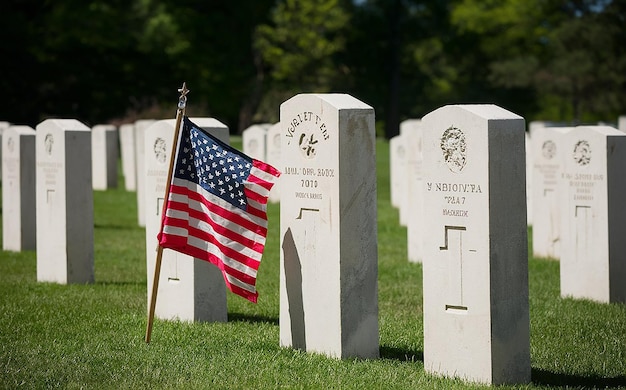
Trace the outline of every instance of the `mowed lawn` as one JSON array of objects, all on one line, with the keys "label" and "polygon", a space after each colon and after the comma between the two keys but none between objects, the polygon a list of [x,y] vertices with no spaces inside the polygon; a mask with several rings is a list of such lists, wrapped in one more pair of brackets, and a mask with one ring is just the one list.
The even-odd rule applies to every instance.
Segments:
[{"label": "mowed lawn", "polygon": [[[36,252],[0,252],[0,388],[73,388],[150,389],[158,388],[251,389],[299,388],[308,389],[365,389],[482,388],[459,380],[439,378],[426,374],[423,367],[422,267],[407,261],[405,228],[398,225],[398,211],[390,206],[388,142],[378,140],[378,211],[380,360],[351,359],[341,360],[279,347],[279,205],[269,205],[269,231],[266,249],[258,276],[259,303],[255,305],[229,292],[228,299],[229,323],[189,323],[155,320],[151,344],[144,343],[147,298],[146,289],[145,230],[136,225],[136,195],[120,189],[95,192],[95,283],[90,285],[61,285],[36,282]],[[583,300],[563,299],[559,297],[559,262],[530,258],[529,262],[532,383],[514,388],[626,388],[626,304],[601,304]]]}]

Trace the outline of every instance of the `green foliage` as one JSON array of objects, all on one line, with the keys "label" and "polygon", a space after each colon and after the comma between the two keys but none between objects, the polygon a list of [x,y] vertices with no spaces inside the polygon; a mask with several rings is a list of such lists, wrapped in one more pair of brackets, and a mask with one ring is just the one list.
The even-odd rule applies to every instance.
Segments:
[{"label": "green foliage", "polygon": [[[475,389],[490,388],[427,375],[423,368],[422,266],[408,262],[406,255],[406,229],[398,224],[398,211],[390,206],[389,181],[389,143],[379,140],[377,144],[379,300],[380,360],[351,359],[339,360],[279,347],[279,205],[269,204],[269,229],[266,249],[258,276],[259,301],[256,305],[228,293],[228,323],[189,323],[155,320],[151,344],[144,344],[147,299],[146,292],[145,230],[136,226],[136,194],[120,190],[95,191],[95,283],[90,285],[62,285],[36,282],[36,252],[0,252],[0,388],[95,388],[274,389],[279,387],[305,389],[404,389],[408,388]],[[529,259],[532,383],[524,386],[501,386],[505,389],[600,388],[618,388],[626,386],[626,307],[622,304],[601,304],[584,300],[563,299],[559,297],[559,262],[541,259]],[[240,138],[233,143],[240,146]]]}]

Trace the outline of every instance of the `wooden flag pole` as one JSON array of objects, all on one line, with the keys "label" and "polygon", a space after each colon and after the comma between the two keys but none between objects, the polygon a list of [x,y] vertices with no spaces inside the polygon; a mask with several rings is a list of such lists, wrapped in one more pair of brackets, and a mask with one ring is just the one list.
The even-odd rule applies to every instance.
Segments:
[{"label": "wooden flag pole", "polygon": [[[182,86],[178,91],[181,93],[178,104],[176,118],[175,130],[170,157],[170,162],[161,216],[161,224],[160,233],[162,233],[164,220],[167,204],[169,197],[172,175],[176,154],[179,135],[182,118],[185,113],[187,98],[186,96],[189,91],[184,82]],[[163,248],[159,243],[157,251],[151,297],[150,301],[145,339],[146,344],[150,342],[158,289],[163,252]]]}]

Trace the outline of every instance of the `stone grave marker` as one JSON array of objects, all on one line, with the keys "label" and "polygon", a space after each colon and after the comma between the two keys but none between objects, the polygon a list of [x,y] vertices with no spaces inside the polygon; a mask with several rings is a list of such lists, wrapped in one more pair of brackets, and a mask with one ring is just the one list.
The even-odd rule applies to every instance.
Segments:
[{"label": "stone grave marker", "polygon": [[[226,289],[221,271],[210,263],[166,248],[163,253],[155,314],[157,318],[168,320],[225,322],[227,318]],[[151,296],[158,243],[157,236],[161,226],[162,211],[175,128],[175,120],[158,120],[147,128],[144,134],[145,160],[143,178],[145,185],[146,227],[146,249],[148,290],[147,301],[149,306]],[[229,128],[214,118],[190,118],[193,122],[225,143],[229,142]]]},{"label": "stone grave marker", "polygon": [[375,358],[379,356],[377,281],[376,173],[374,111],[371,107],[346,94],[299,94],[284,102],[280,109],[280,120],[283,125],[281,151],[283,159],[281,183],[280,224],[280,345],[340,358],[352,357]]},{"label": "stone grave marker", "polygon": [[532,202],[533,226],[532,232],[533,256],[556,259],[560,259],[560,249],[561,223],[558,190],[558,181],[561,174],[563,147],[561,143],[561,136],[572,129],[564,127],[536,127],[531,132],[533,161],[526,165],[531,165],[533,169],[532,178],[533,182],[531,198],[535,200]]},{"label": "stone grave marker", "polygon": [[120,149],[121,153],[122,173],[124,177],[124,183],[126,191],[136,191],[137,185],[137,174],[135,152],[136,152],[135,141],[135,133],[134,124],[127,123],[129,124],[122,124],[119,129]]},{"label": "stone grave marker", "polygon": [[247,155],[258,160],[266,162],[267,154],[267,134],[270,124],[265,123],[263,124],[253,124],[242,132],[242,136],[243,152]]},{"label": "stone grave marker", "polygon": [[156,121],[151,119],[137,120],[134,125],[135,133],[135,150],[136,172],[136,189],[137,201],[138,225],[144,227],[146,226],[145,215],[146,214],[145,207],[145,174],[144,176],[145,168],[144,166],[145,162],[145,130],[152,125]]},{"label": "stone grave marker", "polygon": [[626,116],[619,116],[618,119],[618,130],[622,131],[622,132],[626,133]]},{"label": "stone grave marker", "polygon": [[450,105],[438,109],[423,117],[424,173],[424,220],[430,223],[424,233],[423,286],[424,328],[424,365],[427,372],[439,375],[458,377],[471,381],[492,384],[507,384],[526,383],[531,380],[530,361],[527,242],[525,178],[525,126],[523,118],[495,105]]},{"label": "stone grave marker", "polygon": [[406,174],[405,178],[407,191],[405,209],[405,218],[407,229],[407,255],[410,262],[421,263],[423,258],[423,231],[425,224],[423,212],[423,152],[421,120],[410,120],[402,122],[403,124],[410,121],[410,127],[402,133],[405,138],[405,145],[407,149]]},{"label": "stone grave marker", "polygon": [[584,298],[602,302],[626,302],[626,208],[623,203],[626,198],[626,182],[624,178],[624,167],[626,167],[626,134],[610,126],[578,126],[563,136],[563,172],[559,181],[559,187],[562,223],[560,275],[561,285],[561,293],[562,297]]},{"label": "stone grave marker", "polygon": [[118,132],[116,127],[112,125],[97,125],[92,128],[92,177],[94,190],[105,190],[117,187],[117,172],[118,174],[117,163],[119,154],[118,151]]},{"label": "stone grave marker", "polygon": [[65,284],[76,283],[92,283],[94,279],[94,232],[91,141],[91,129],[75,119],[47,119],[36,126],[36,185],[37,281]]},{"label": "stone grave marker", "polygon": [[406,182],[406,162],[408,155],[406,142],[401,133],[399,135],[392,137],[389,142],[390,166],[390,189],[391,205],[399,210],[399,214],[401,209],[402,197],[408,192],[405,190]]},{"label": "stone grave marker", "polygon": [[[282,166],[281,153],[281,134],[282,128],[279,121],[268,128],[266,140],[267,148],[267,163],[275,167],[279,167]],[[274,203],[278,203],[280,200],[280,176],[272,188],[267,201]]]},{"label": "stone grave marker", "polygon": [[36,192],[35,179],[35,130],[28,126],[9,126],[2,135],[2,208],[3,228],[2,232],[3,250],[18,251],[36,249],[36,207],[35,196]]}]

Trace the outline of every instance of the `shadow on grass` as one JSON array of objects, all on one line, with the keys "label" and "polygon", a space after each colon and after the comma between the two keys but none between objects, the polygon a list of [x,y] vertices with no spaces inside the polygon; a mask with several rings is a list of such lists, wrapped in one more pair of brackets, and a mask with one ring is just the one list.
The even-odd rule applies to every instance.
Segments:
[{"label": "shadow on grass", "polygon": [[125,225],[111,224],[107,224],[95,223],[93,228],[101,229],[127,231],[139,230],[146,229],[138,225]]},{"label": "shadow on grass", "polygon": [[424,360],[423,351],[411,350],[393,347],[384,346],[380,346],[380,357],[383,359],[391,359],[403,362],[408,362],[412,363],[418,361],[423,363]]},{"label": "shadow on grass", "polygon": [[107,286],[140,286],[145,287],[146,285],[146,281],[102,281],[98,280],[96,281],[95,281],[94,285]]},{"label": "shadow on grass", "polygon": [[275,317],[262,316],[258,315],[252,315],[237,313],[228,313],[228,322],[237,322],[260,323],[267,323],[275,326],[279,326],[279,319]]},{"label": "shadow on grass", "polygon": [[623,388],[626,384],[626,376],[621,376],[609,378],[594,376],[582,376],[559,373],[556,373],[541,369],[532,368],[532,382],[537,385],[560,387],[566,386],[571,387],[596,388]]}]

